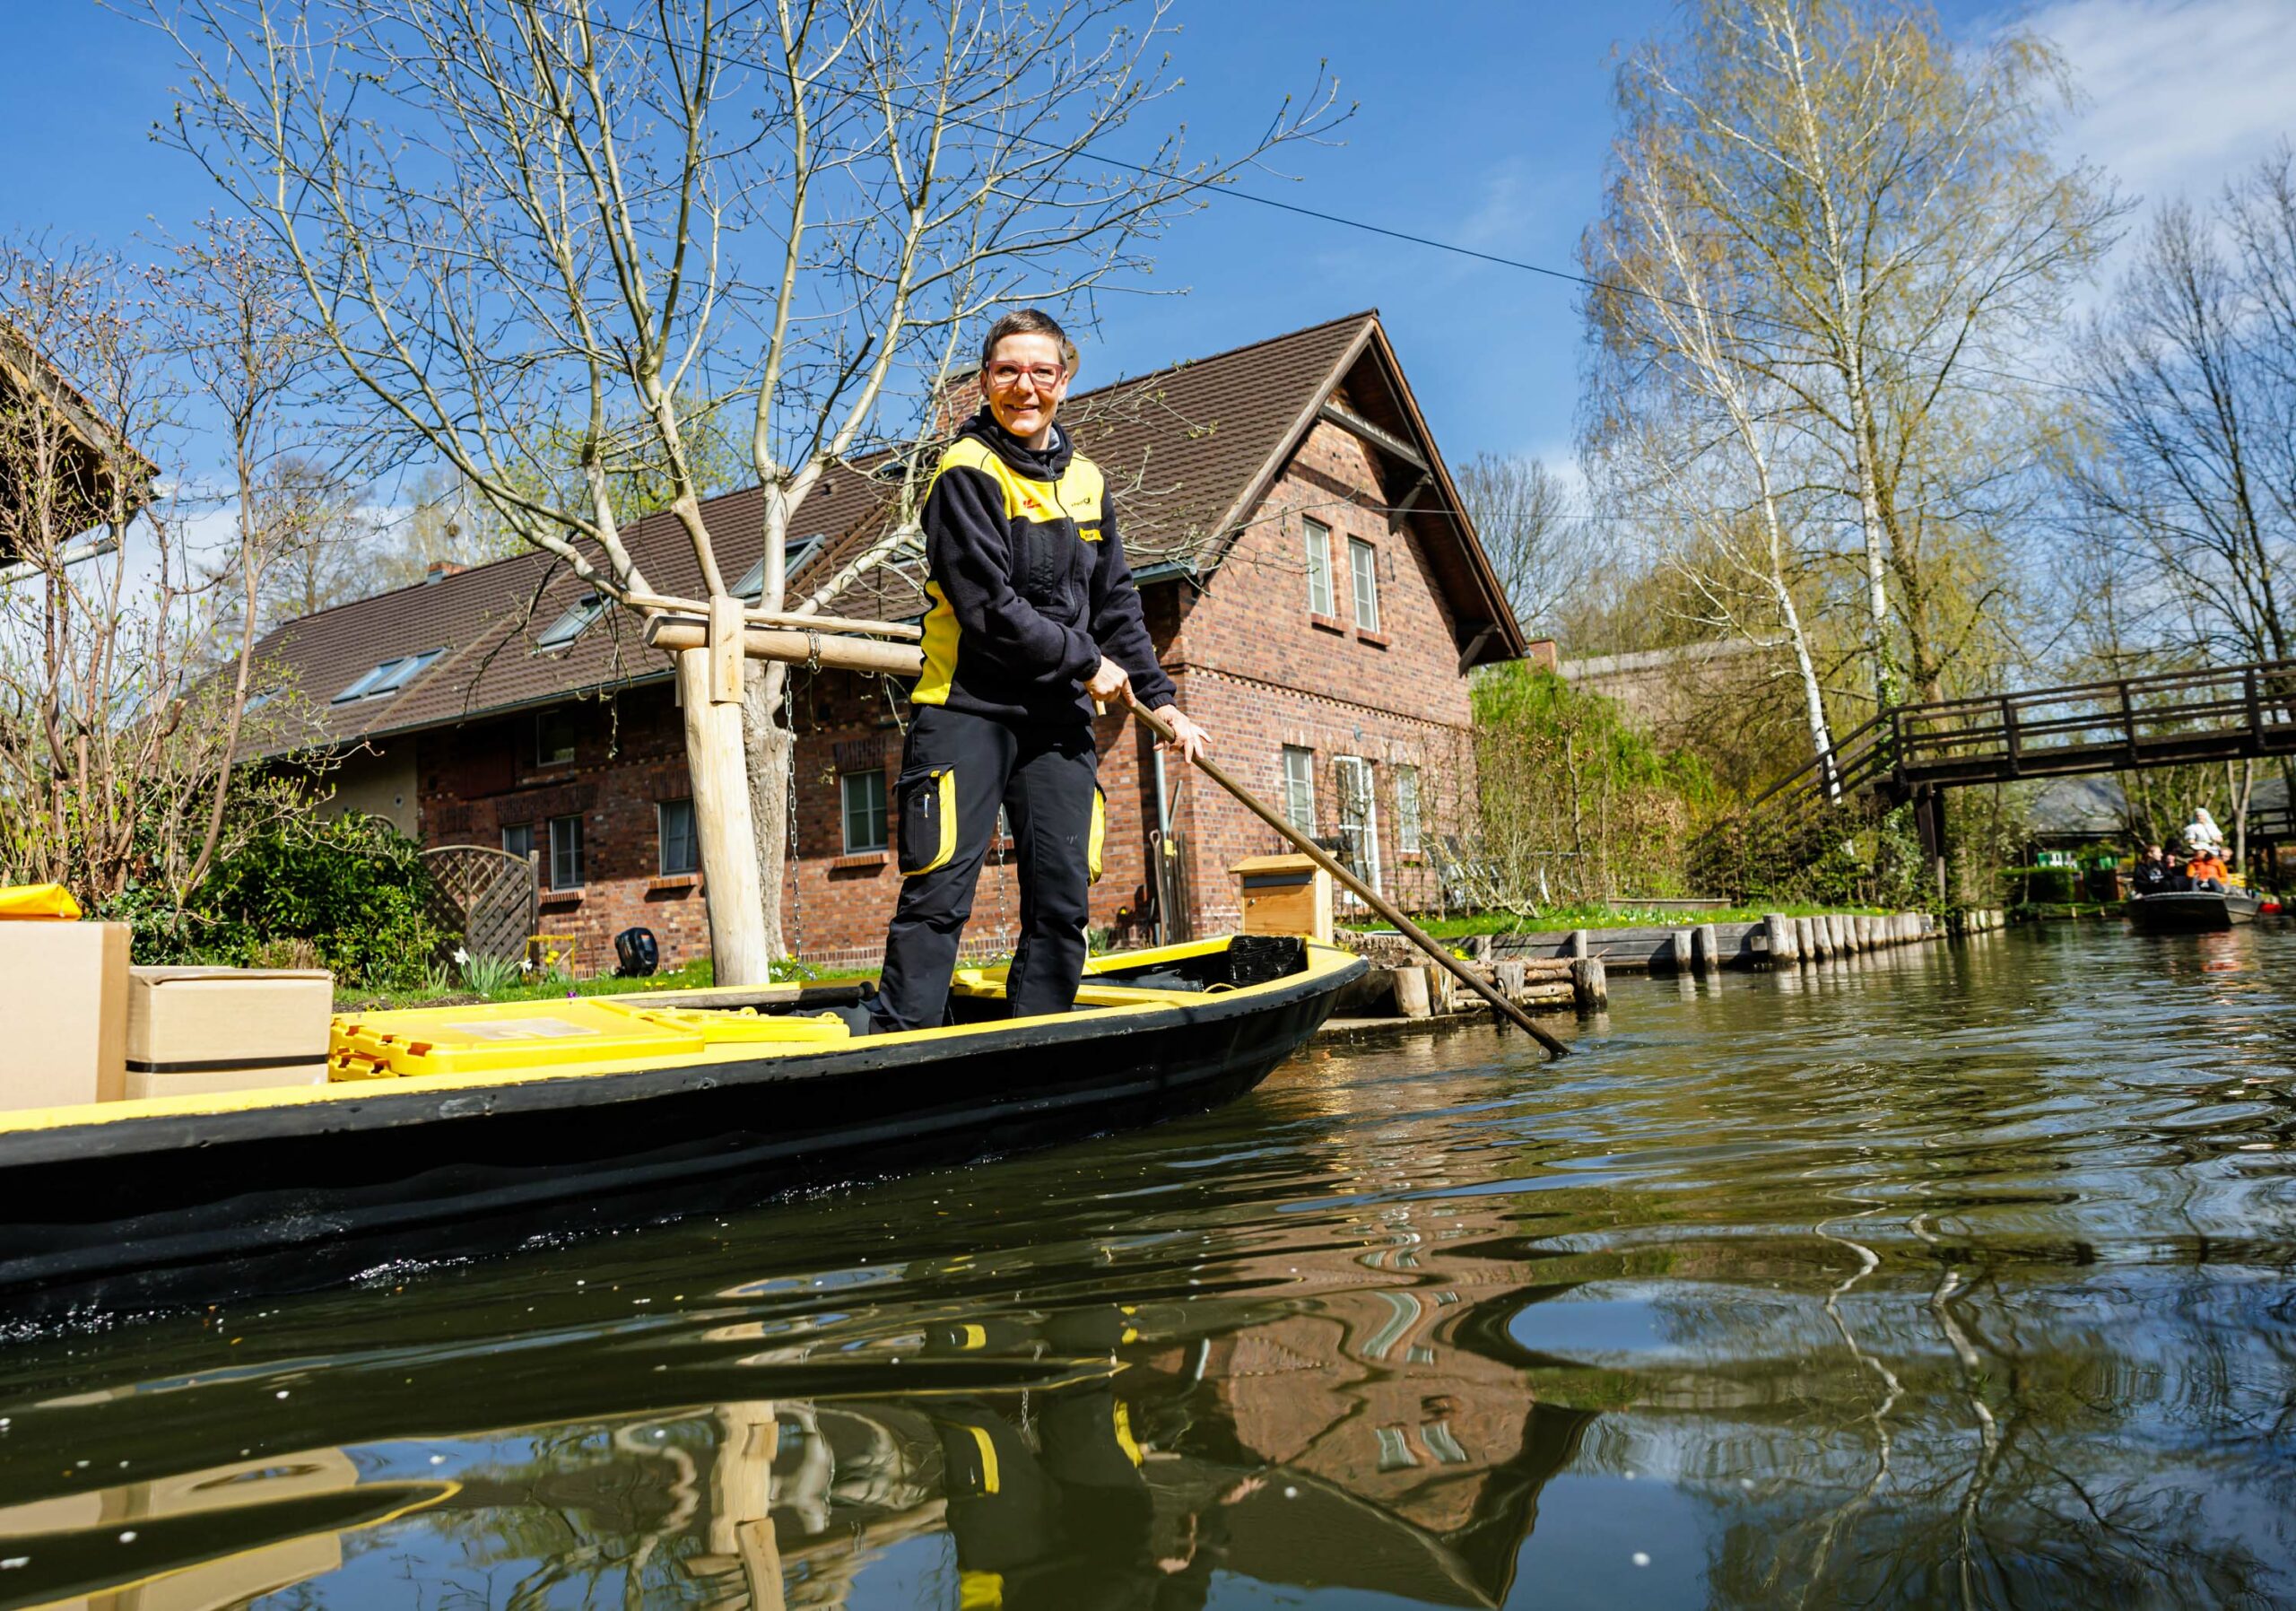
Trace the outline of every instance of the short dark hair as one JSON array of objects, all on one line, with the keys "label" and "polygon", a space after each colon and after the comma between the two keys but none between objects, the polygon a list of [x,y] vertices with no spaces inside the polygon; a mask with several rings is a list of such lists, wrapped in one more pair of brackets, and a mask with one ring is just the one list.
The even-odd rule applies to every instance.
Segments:
[{"label": "short dark hair", "polygon": [[981,350],[981,368],[985,371],[997,345],[1008,336],[1027,334],[1040,334],[1049,335],[1060,347],[1065,363],[1072,376],[1080,365],[1078,349],[1057,320],[1039,308],[1021,308],[1003,315],[989,327]]}]

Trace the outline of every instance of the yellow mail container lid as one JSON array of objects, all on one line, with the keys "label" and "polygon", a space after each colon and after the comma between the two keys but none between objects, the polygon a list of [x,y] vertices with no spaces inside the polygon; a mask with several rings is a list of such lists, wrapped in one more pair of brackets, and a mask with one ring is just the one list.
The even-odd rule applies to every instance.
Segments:
[{"label": "yellow mail container lid", "polygon": [[334,1020],[330,1048],[330,1077],[335,1081],[434,1075],[541,1072],[613,1062],[664,1061],[700,1054],[714,1046],[777,1044],[797,1048],[848,1039],[850,1032],[834,1014],[820,1018],[778,1018],[748,1013],[646,1007],[641,1001],[578,998],[382,1012]]}]

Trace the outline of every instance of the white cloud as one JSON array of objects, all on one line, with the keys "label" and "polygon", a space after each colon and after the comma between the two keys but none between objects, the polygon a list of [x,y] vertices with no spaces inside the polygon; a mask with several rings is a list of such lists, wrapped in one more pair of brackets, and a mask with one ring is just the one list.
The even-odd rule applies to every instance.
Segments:
[{"label": "white cloud", "polygon": [[2099,162],[2122,188],[2149,205],[2183,195],[2202,201],[2240,169],[2266,154],[2296,126],[2296,8],[2283,0],[2057,0],[2026,13],[2022,22],[2062,50],[2087,102],[2066,132],[2066,153]]}]

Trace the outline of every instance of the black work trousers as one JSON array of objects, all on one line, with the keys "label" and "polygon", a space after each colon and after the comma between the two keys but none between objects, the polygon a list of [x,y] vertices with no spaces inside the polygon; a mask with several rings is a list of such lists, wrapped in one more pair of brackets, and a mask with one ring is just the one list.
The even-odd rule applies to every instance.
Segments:
[{"label": "black work trousers", "polygon": [[1017,859],[1020,930],[1009,973],[1008,997],[1012,1016],[1067,1012],[1074,1003],[1085,959],[1089,885],[1097,870],[1100,823],[1096,749],[1088,726],[1035,730],[935,706],[919,708],[909,730],[894,802],[903,882],[871,1020],[877,1032],[935,1026],[945,1023],[951,980],[982,864],[992,840],[1001,804],[1009,823]]}]

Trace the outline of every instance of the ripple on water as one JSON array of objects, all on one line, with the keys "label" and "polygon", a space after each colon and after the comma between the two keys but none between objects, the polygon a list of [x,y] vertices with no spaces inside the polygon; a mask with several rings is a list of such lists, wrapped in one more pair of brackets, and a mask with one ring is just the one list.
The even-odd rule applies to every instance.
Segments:
[{"label": "ripple on water", "polygon": [[2291,1053],[2296,936],[2271,929],[2173,945],[2088,925],[1712,983],[1621,980],[1604,1032],[1560,1067],[1483,1030],[1309,1051],[1232,1108],[1140,1134],[453,1267],[389,1267],[356,1287],[291,1302],[16,1339],[0,1355],[0,1604],[119,1593],[157,1577],[175,1604],[935,1607],[1908,1603],[2213,1605],[2296,1598]]}]

